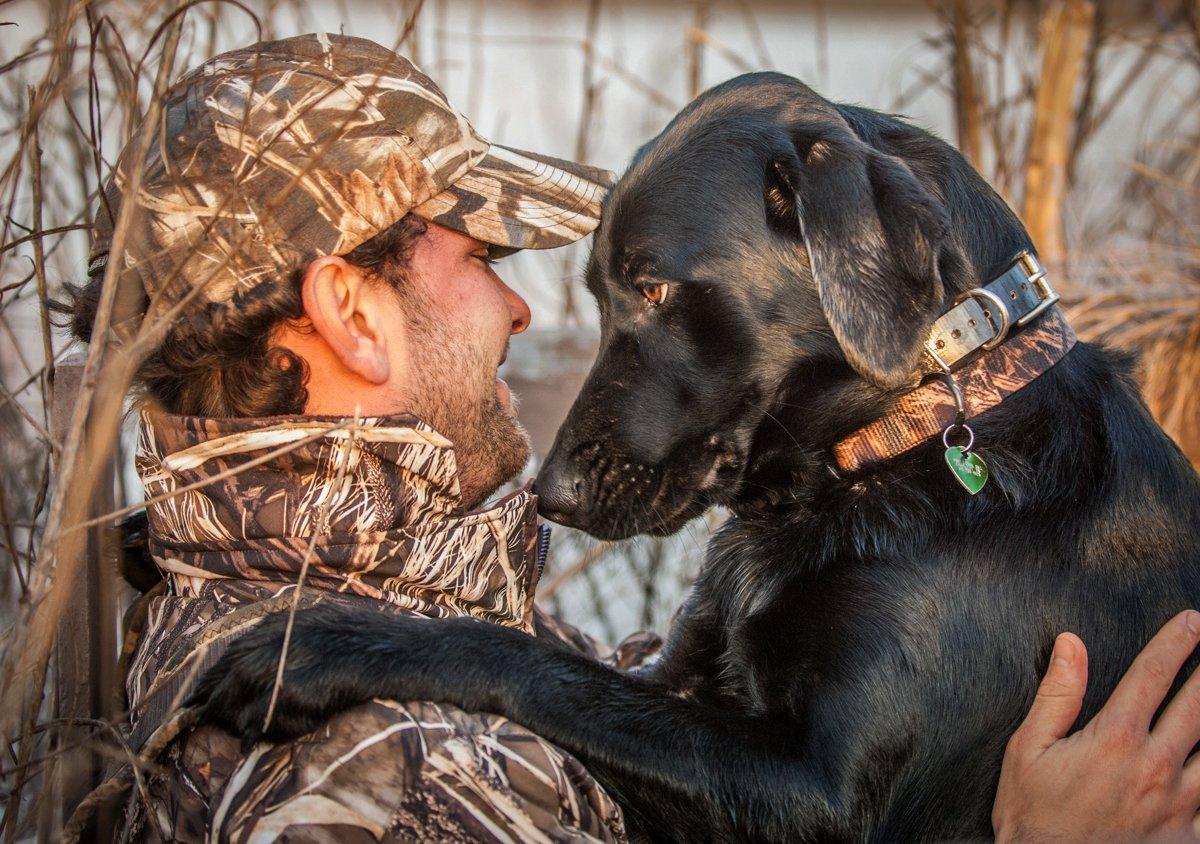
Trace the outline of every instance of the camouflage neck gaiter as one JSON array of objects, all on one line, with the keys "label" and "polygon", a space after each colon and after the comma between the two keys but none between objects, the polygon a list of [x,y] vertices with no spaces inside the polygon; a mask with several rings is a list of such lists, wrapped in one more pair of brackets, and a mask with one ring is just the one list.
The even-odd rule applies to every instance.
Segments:
[{"label": "camouflage neck gaiter", "polygon": [[484,510],[462,513],[453,445],[419,420],[405,416],[346,419],[327,417],[282,417],[262,419],[214,419],[143,412],[136,464],[146,490],[151,531],[150,550],[177,596],[198,596],[217,580],[225,586],[261,586],[273,594],[304,577],[304,586],[375,599],[431,617],[470,616],[530,631],[540,545],[535,498],[526,486]]}]

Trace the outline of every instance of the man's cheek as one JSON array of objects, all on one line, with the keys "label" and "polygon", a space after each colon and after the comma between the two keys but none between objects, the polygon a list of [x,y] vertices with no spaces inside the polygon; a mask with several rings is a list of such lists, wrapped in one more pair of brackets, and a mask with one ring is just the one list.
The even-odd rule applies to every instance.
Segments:
[{"label": "man's cheek", "polygon": [[478,311],[478,323],[481,329],[487,331],[488,336],[493,342],[498,338],[501,343],[506,342],[511,333],[514,318],[512,308],[501,284],[489,273],[476,289],[479,299],[475,306]]}]

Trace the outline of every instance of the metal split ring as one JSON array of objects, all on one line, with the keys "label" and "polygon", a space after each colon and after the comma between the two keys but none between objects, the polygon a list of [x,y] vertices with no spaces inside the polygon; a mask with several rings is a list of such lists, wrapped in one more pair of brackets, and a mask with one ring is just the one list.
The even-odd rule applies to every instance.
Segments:
[{"label": "metal split ring", "polygon": [[956,423],[949,426],[944,430],[942,439],[944,447],[948,450],[951,448],[949,441],[949,434],[956,428],[963,428],[967,433],[969,438],[967,444],[963,449],[964,453],[969,452],[973,446],[975,439],[973,431],[970,426],[964,423]]}]

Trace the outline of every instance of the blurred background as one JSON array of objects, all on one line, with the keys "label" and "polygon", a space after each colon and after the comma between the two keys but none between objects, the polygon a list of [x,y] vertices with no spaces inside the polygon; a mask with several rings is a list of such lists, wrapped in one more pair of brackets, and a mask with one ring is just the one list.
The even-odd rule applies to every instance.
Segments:
[{"label": "blurred background", "polygon": [[[70,418],[71,406],[55,408],[52,365],[76,352],[43,305],[67,281],[81,280],[97,187],[144,111],[174,32],[174,75],[221,51],[264,39],[320,30],[367,37],[406,54],[432,76],[486,138],[619,170],[699,91],[742,72],[770,69],[797,76],[826,97],[901,114],[959,147],[1024,218],[1081,335],[1140,353],[1139,377],[1151,410],[1196,464],[1200,453],[1200,2],[1069,0],[846,0],[729,0],[557,0],[313,0],[177,2],[173,0],[3,0],[0,4],[0,602],[0,645],[14,646],[14,618],[38,596],[40,540],[55,493],[56,417]],[[639,539],[611,546],[559,527],[539,595],[551,609],[610,643],[642,627],[664,631],[701,559],[707,535],[724,517],[718,511],[667,540]],[[514,343],[504,376],[524,399],[521,413],[543,455],[590,363],[596,340],[596,312],[578,279],[588,242],[551,253],[519,253],[500,264],[500,274],[531,301],[535,327]],[[110,510],[139,500],[127,430],[97,497]],[[5,841],[16,835],[19,788],[11,791],[2,830]],[[30,760],[14,743],[0,762],[5,775]]]},{"label": "blurred background", "polygon": [[[371,38],[413,57],[489,139],[619,170],[699,91],[739,73],[767,68],[797,76],[828,98],[899,113],[957,145],[1023,216],[1084,334],[1143,352],[1141,372],[1150,406],[1193,460],[1200,460],[1200,231],[1196,217],[1200,168],[1200,13],[1196,2],[900,2],[628,2],[624,0],[401,0],[388,4],[358,0],[187,4],[175,66],[179,71],[222,51],[263,39],[323,29]],[[4,249],[0,259],[0,608],[19,600],[38,546],[37,525],[47,503],[50,449],[46,363],[72,351],[39,303],[63,282],[81,279],[96,189],[146,105],[161,54],[168,3],[11,1],[0,6],[0,158],[3,163]],[[611,642],[639,627],[663,629],[699,563],[707,532],[723,518],[716,512],[674,538],[601,545],[560,527],[541,597],[568,619]],[[505,375],[523,399],[522,415],[543,455],[592,358],[597,313],[578,280],[588,241],[562,251],[518,253],[501,264],[501,274],[530,300],[535,326],[514,344]],[[133,502],[140,494],[125,450],[118,458],[116,502]],[[42,150],[35,186],[30,153],[34,141]]]}]

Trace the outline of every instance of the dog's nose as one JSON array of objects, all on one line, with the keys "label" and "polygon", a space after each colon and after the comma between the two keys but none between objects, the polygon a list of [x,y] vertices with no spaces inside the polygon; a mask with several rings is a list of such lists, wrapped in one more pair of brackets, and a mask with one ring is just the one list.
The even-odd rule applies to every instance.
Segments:
[{"label": "dog's nose", "polygon": [[533,487],[539,498],[539,512],[545,518],[564,524],[571,524],[582,504],[582,478],[568,466],[560,462],[551,460],[546,463],[539,472]]}]

